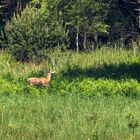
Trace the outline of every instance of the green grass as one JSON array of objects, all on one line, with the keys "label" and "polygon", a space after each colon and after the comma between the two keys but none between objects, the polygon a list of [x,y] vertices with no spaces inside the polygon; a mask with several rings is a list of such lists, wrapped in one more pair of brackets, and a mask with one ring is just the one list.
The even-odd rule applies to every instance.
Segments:
[{"label": "green grass", "polygon": [[67,139],[71,140],[76,139],[101,139],[105,140],[120,139],[128,139],[131,137],[138,139],[140,138],[140,127],[134,127],[134,131],[127,125],[132,122],[127,117],[131,115],[134,116],[134,122],[138,123],[140,115],[139,110],[140,106],[140,102],[137,100],[133,100],[118,96],[113,97],[109,98],[103,97],[96,97],[93,99],[86,98],[82,98],[77,96],[66,96],[64,97],[55,95],[49,96],[46,95],[37,97],[26,97],[20,96],[14,95],[16,96],[10,96],[8,97],[4,96],[0,96],[0,118],[1,130],[0,135],[1,139],[28,139],[32,140],[37,139],[46,139],[63,140]]},{"label": "green grass", "polygon": [[[48,59],[41,63],[41,64],[16,62],[7,52],[3,51],[0,52],[0,109],[0,139],[3,140],[37,140],[66,140],[64,139],[73,140],[140,140],[140,101],[139,103],[140,95],[140,56],[139,49],[135,48],[132,50],[125,50],[121,48],[117,49],[103,48],[90,53],[62,52],[58,50],[48,53]],[[49,87],[33,86],[28,85],[26,81],[27,78],[32,76],[45,77],[48,68],[55,68],[56,72],[53,76]]]}]

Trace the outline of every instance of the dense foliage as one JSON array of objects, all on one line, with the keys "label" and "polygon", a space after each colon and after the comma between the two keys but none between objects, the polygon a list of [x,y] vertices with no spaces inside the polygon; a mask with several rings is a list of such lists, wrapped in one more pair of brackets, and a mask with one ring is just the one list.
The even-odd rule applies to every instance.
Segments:
[{"label": "dense foliage", "polygon": [[53,48],[60,45],[61,46],[66,45],[67,43],[67,33],[57,21],[52,23],[49,27],[48,25],[49,24],[42,19],[40,19],[40,15],[35,14],[34,11],[34,10],[29,12],[30,9],[27,8],[24,12],[22,16],[22,19],[16,20],[18,19],[14,19],[12,25],[8,25],[8,28],[6,28],[8,44],[9,46],[10,52],[15,56],[17,60],[22,60],[27,61],[31,60],[35,57],[38,57],[39,60],[42,60],[45,56],[45,49],[49,48]]},{"label": "dense foliage", "polygon": [[120,39],[123,43],[128,44],[132,40],[137,42],[139,38],[139,34],[138,31],[133,14],[129,14],[129,12],[126,7],[119,4],[118,1],[90,0],[79,0],[75,1],[71,0],[67,1],[68,0],[41,0],[32,0],[28,6],[24,9],[20,16],[15,16],[11,21],[7,23],[3,32],[1,32],[0,43],[1,48],[4,47],[9,48],[11,53],[15,56],[17,60],[26,61],[33,60],[34,56],[38,57],[39,61],[47,57],[45,51],[49,48],[61,47],[64,51],[65,48],[80,50],[92,50],[98,47],[103,43],[112,42]]}]

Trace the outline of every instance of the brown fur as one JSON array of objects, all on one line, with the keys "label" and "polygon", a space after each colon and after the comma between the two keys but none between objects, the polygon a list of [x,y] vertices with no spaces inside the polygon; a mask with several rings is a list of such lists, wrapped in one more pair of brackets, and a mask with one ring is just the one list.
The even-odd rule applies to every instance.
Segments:
[{"label": "brown fur", "polygon": [[39,85],[48,86],[50,81],[51,81],[51,77],[54,72],[53,73],[50,69],[48,72],[48,76],[45,78],[41,77],[43,78],[32,77],[27,79],[27,82],[31,85]]}]

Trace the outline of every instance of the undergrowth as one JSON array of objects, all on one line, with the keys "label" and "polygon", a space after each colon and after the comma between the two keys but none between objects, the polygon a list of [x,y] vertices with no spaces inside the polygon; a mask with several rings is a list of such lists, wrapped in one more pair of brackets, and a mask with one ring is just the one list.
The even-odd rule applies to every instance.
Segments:
[{"label": "undergrowth", "polygon": [[[47,140],[66,140],[64,139],[73,140],[77,139],[81,140],[140,140],[140,128],[139,124],[140,110],[139,112],[140,104],[139,100],[140,94],[140,58],[139,51],[119,49],[103,48],[90,53],[62,52],[59,50],[51,51],[47,54],[47,59],[40,64],[32,63],[22,63],[17,61],[5,51],[0,51],[0,131],[0,139],[3,140],[29,140]],[[36,86],[31,86],[27,84],[27,78],[32,77],[43,77],[47,76],[47,70],[50,68],[55,69],[56,73],[53,75],[51,83],[48,87]]]},{"label": "undergrowth", "polygon": [[[139,98],[140,94],[140,88],[139,84],[140,78],[140,63],[139,51],[136,55],[133,50],[125,50],[121,48],[117,49],[102,48],[102,49],[89,53],[62,52],[59,49],[55,51],[51,51],[48,55],[48,59],[41,63],[42,64],[16,62],[10,55],[5,52],[1,52],[0,55],[1,60],[0,65],[1,72],[0,73],[0,94],[34,94],[38,95],[43,94],[58,94],[62,95],[69,94],[77,94],[83,96],[103,96],[120,95],[133,98]],[[52,80],[48,88],[40,86],[29,86],[26,81],[28,77],[43,77],[47,76],[47,70],[50,68],[55,69],[56,73],[53,75]]]}]

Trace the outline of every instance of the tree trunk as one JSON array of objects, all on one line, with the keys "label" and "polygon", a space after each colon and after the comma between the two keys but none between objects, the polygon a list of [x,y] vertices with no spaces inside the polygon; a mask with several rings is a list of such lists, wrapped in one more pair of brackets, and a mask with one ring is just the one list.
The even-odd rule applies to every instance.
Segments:
[{"label": "tree trunk", "polygon": [[92,33],[94,34],[94,39],[95,45],[94,45],[96,49],[98,45],[98,36],[96,32]]},{"label": "tree trunk", "polygon": [[140,34],[140,7],[137,11],[138,14],[136,20],[137,18],[137,23],[139,31]]},{"label": "tree trunk", "polygon": [[84,34],[84,38],[83,47],[85,51],[87,48],[87,33]]},{"label": "tree trunk", "polygon": [[76,39],[76,51],[79,52],[79,26],[77,26]]}]

